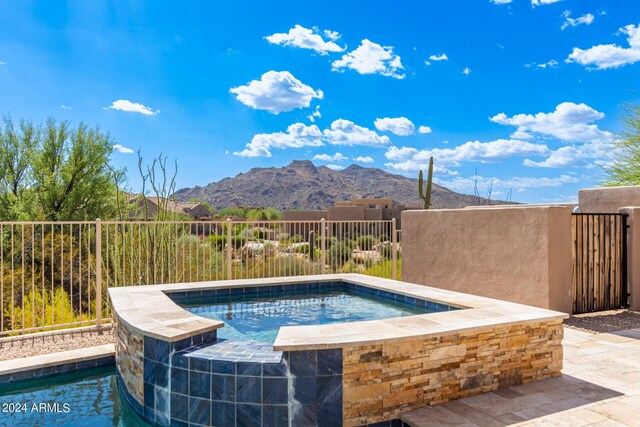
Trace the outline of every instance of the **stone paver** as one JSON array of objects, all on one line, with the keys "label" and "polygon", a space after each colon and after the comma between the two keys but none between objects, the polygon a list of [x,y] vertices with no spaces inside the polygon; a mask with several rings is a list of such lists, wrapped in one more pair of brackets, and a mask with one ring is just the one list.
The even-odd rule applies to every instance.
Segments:
[{"label": "stone paver", "polygon": [[461,426],[577,426],[640,426],[640,329],[604,334],[594,334],[565,328],[563,376],[556,378],[508,388],[435,406],[418,409],[402,414],[400,418],[412,427]]}]

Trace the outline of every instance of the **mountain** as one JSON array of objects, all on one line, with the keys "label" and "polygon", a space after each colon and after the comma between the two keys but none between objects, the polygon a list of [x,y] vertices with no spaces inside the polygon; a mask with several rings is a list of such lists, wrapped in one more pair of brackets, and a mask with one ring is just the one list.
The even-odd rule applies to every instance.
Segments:
[{"label": "mountain", "polygon": [[[282,210],[320,210],[341,201],[349,201],[353,198],[390,198],[401,204],[423,205],[418,196],[417,179],[411,179],[375,168],[369,168],[353,165],[338,171],[322,166],[316,166],[309,160],[297,160],[282,168],[254,168],[247,172],[206,185],[180,189],[174,195],[177,201],[186,201],[196,198],[202,199],[217,209],[232,206],[272,207]],[[478,197],[457,193],[438,185],[434,184],[432,194],[432,208],[458,208],[478,204]]]}]

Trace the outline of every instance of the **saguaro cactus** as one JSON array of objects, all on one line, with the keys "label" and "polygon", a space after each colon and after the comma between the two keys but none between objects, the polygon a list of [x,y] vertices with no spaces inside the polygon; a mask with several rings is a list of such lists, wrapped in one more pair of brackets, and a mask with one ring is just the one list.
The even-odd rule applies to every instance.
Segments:
[{"label": "saguaro cactus", "polygon": [[433,157],[430,157],[428,173],[427,181],[426,186],[426,191],[423,192],[423,173],[420,169],[419,176],[418,184],[419,190],[419,196],[424,202],[424,209],[429,209],[431,205],[432,182],[433,172],[433,168],[434,162]]}]

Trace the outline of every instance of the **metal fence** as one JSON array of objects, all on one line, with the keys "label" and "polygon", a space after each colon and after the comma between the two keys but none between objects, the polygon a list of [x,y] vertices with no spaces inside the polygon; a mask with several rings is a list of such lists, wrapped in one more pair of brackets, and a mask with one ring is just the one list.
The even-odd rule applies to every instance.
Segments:
[{"label": "metal fence", "polygon": [[99,325],[111,317],[107,287],[236,279],[242,279],[353,272],[399,279],[401,258],[400,231],[396,229],[395,221],[286,221],[135,222],[97,221],[88,222],[0,222],[0,336],[95,324]]}]

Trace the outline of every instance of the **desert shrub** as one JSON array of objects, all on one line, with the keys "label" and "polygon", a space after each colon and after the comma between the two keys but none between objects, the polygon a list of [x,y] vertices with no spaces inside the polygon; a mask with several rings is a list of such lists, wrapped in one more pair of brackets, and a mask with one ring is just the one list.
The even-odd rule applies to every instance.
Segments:
[{"label": "desert shrub", "polygon": [[292,248],[292,252],[297,253],[309,254],[310,250],[310,245],[307,243],[303,243]]},{"label": "desert shrub", "polygon": [[[388,244],[381,247],[380,252],[383,259],[388,259],[386,260],[392,259],[393,253],[393,248],[391,244]],[[398,249],[397,253],[398,259],[400,256],[400,252]]]},{"label": "desert shrub", "polygon": [[351,259],[352,253],[352,248],[348,244],[344,243],[338,243],[333,245],[328,249],[327,254],[327,262],[333,266],[337,266]]},{"label": "desert shrub", "polygon": [[227,239],[226,236],[218,235],[210,235],[208,239],[209,243],[213,246],[212,247],[218,250],[223,250],[226,244]]},{"label": "desert shrub", "polygon": [[33,328],[52,325],[62,323],[69,323],[89,320],[88,313],[77,314],[73,308],[68,294],[62,288],[58,288],[51,292],[47,290],[43,292],[36,290],[30,291],[23,301],[24,308],[18,305],[14,307],[14,319],[13,328],[18,329]]},{"label": "desert shrub", "polygon": [[378,243],[378,241],[374,236],[368,235],[362,235],[364,236],[360,236],[356,239],[356,243],[358,247],[362,250],[372,250],[373,246]]},{"label": "desert shrub", "polygon": [[303,235],[297,234],[293,236],[291,236],[290,241],[293,243],[299,243],[304,241]]},{"label": "desert shrub", "polygon": [[237,234],[237,237],[246,240],[254,240],[255,238],[255,233],[254,229],[246,228],[242,230]]},{"label": "desert shrub", "polygon": [[222,209],[218,212],[218,216],[221,218],[225,219],[230,217],[234,218],[240,218],[244,219],[246,215],[246,213],[244,209],[240,208],[231,207],[227,207]]},{"label": "desert shrub", "polygon": [[[380,263],[377,263],[366,269],[363,274],[371,276],[379,277],[384,278],[391,278],[392,266],[392,260],[387,260]],[[399,258],[396,263],[397,276],[396,279],[401,281],[402,277],[402,259]]]},{"label": "desert shrub", "polygon": [[263,229],[255,229],[253,233],[254,237],[257,239],[263,240],[268,238],[268,231]]}]

